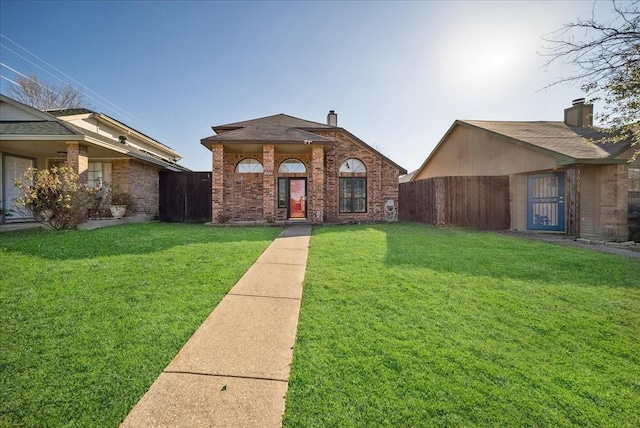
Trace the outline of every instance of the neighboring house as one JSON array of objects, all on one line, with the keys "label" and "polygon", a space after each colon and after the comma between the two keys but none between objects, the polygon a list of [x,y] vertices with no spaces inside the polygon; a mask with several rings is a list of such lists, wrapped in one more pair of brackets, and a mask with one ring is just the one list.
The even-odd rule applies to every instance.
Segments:
[{"label": "neighboring house", "polygon": [[595,239],[625,241],[628,236],[629,201],[635,191],[640,191],[640,161],[628,164],[633,151],[629,143],[605,144],[593,144],[588,139],[597,139],[603,135],[592,127],[593,106],[576,99],[572,107],[565,109],[564,121],[543,121],[529,122],[456,120],[413,177],[412,181],[441,176],[510,176],[511,229],[525,231],[553,231]]},{"label": "neighboring house", "polygon": [[30,107],[0,94],[0,199],[3,210],[14,209],[13,216],[1,219],[5,221],[24,220],[24,215],[17,211],[13,200],[19,196],[13,182],[14,178],[22,178],[27,168],[34,167],[40,169],[67,164],[80,174],[82,180],[92,187],[99,187],[108,182],[118,185],[122,190],[127,191],[135,198],[137,213],[153,216],[158,216],[159,170],[182,171],[187,170],[176,163],[182,156],[165,145],[108,116],[85,109],[69,109],[44,112]]},{"label": "neighboring house", "polygon": [[331,110],[325,124],[305,120],[282,114],[212,127],[217,135],[202,139],[201,143],[212,151],[212,221],[274,221],[305,220],[314,223],[360,221],[379,221],[388,217],[385,207],[390,199],[396,208],[398,201],[398,178],[405,170],[346,130],[337,126],[337,115]]}]

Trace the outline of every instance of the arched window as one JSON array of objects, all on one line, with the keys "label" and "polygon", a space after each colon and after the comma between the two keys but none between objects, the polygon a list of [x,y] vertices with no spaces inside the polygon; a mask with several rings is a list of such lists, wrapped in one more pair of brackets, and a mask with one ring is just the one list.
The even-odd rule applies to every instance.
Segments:
[{"label": "arched window", "polygon": [[340,174],[339,181],[339,209],[340,213],[363,213],[367,212],[367,187],[366,168],[361,160],[354,158],[349,158],[342,163],[339,170]]},{"label": "arched window", "polygon": [[240,161],[236,166],[235,173],[263,173],[263,167],[261,163],[257,160],[252,158],[247,158]]},{"label": "arched window", "polygon": [[278,173],[305,173],[306,169],[305,164],[300,161],[296,159],[287,159],[281,163],[278,169]]},{"label": "arched window", "polygon": [[345,173],[366,173],[366,168],[364,164],[359,159],[353,158],[349,158],[343,162],[338,172]]}]

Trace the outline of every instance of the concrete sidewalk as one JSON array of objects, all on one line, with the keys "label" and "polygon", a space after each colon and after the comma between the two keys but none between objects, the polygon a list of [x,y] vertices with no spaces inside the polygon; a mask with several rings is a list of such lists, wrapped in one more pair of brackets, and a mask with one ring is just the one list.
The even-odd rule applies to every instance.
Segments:
[{"label": "concrete sidewalk", "polygon": [[306,225],[289,227],[282,232],[224,298],[165,369],[123,422],[120,427],[281,427],[302,293],[311,227]]}]

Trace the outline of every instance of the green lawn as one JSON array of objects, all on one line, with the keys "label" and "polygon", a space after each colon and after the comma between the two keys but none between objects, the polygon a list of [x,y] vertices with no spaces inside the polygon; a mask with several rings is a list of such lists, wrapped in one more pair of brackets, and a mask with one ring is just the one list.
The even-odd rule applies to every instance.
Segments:
[{"label": "green lawn", "polygon": [[461,426],[640,427],[640,260],[489,233],[449,230],[403,223],[388,225],[315,228],[313,233],[284,420],[284,427]]},{"label": "green lawn", "polygon": [[281,230],[274,228],[214,228],[196,225],[172,224],[136,224],[86,231],[25,231],[0,234],[0,426],[87,427],[117,426],[190,336],[223,297]]},{"label": "green lawn", "polygon": [[[640,260],[487,233],[437,229],[413,224],[314,228],[284,422],[284,426],[640,426]],[[209,312],[279,232],[280,228],[210,228],[196,225],[148,224],[113,227],[91,231],[29,231],[0,234],[0,426],[117,426]]]}]

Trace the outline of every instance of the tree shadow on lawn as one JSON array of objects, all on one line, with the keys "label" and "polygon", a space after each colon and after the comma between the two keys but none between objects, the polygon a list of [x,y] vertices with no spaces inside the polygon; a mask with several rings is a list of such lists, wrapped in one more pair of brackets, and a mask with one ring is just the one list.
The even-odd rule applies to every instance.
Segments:
[{"label": "tree shadow on lawn", "polygon": [[92,230],[67,230],[57,231],[38,229],[11,232],[0,235],[0,255],[5,251],[20,253],[53,260],[86,259],[105,256],[138,255],[164,251],[179,246],[198,244],[227,244],[232,243],[272,241],[280,233],[281,228],[271,227],[249,228],[222,228],[193,224],[161,223],[145,223],[114,226]]},{"label": "tree shadow on lawn", "polygon": [[606,254],[579,248],[569,248],[546,242],[541,242],[489,232],[454,229],[441,229],[431,226],[407,223],[373,226],[386,234],[387,252],[385,262],[390,266],[409,266],[441,272],[449,272],[467,276],[499,278],[506,278],[555,284],[563,283],[572,284],[640,288],[640,261],[616,255]]}]

